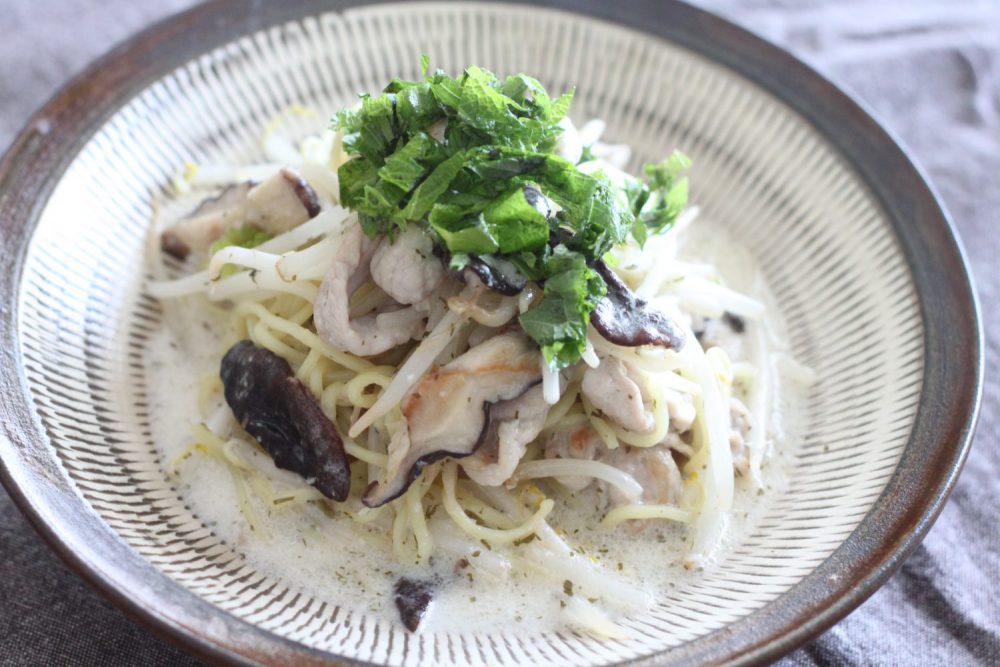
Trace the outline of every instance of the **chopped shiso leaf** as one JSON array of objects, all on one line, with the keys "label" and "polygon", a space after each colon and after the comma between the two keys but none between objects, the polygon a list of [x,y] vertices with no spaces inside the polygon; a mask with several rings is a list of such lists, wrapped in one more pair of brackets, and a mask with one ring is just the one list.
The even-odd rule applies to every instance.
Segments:
[{"label": "chopped shiso leaf", "polygon": [[519,320],[526,333],[539,344],[547,362],[552,368],[560,369],[578,361],[586,346],[586,334],[589,315],[606,292],[606,287],[600,276],[589,267],[581,254],[570,251],[563,245],[558,245],[546,263],[548,277],[545,282],[543,298],[536,306],[523,314]]},{"label": "chopped shiso leaf", "polygon": [[[633,209],[637,222],[653,233],[662,233],[671,227],[687,204],[688,198],[688,179],[679,175],[691,166],[690,158],[676,150],[673,154],[658,164],[646,164],[644,168],[647,180],[637,200],[633,202]],[[641,239],[637,235],[636,239],[642,246],[645,236]]]},{"label": "chopped shiso leaf", "polygon": [[544,285],[544,298],[520,318],[523,329],[538,343],[552,369],[559,370],[577,361],[585,348],[588,316],[605,293],[604,281],[591,266],[632,235],[641,246],[649,235],[667,231],[687,202],[687,180],[680,175],[691,162],[678,152],[661,163],[645,167],[646,180],[629,179],[624,189],[615,186],[603,172],[586,173],[553,152],[573,97],[572,91],[553,99],[535,78],[522,74],[500,78],[482,67],[470,66],[456,79],[439,70],[429,74],[427,57],[421,57],[422,81],[393,80],[378,96],[362,95],[360,109],[341,111],[332,122],[343,135],[344,147],[353,157],[338,169],[342,204],[357,211],[362,228],[368,236],[391,235],[413,223],[428,229],[455,269],[465,267],[474,256],[487,262],[506,261],[525,277]]},{"label": "chopped shiso leaf", "polygon": [[[273,238],[270,234],[248,223],[228,229],[223,236],[212,244],[209,255],[213,255],[220,250],[227,247],[236,246],[247,248],[254,248]],[[226,264],[221,268],[220,277],[222,278],[232,275],[243,269],[233,264]]]}]

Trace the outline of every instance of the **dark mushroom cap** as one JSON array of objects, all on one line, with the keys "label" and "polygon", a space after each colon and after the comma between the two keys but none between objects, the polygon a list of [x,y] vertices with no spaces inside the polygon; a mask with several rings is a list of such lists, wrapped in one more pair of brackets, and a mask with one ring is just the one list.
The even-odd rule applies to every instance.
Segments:
[{"label": "dark mushroom cap", "polygon": [[245,340],[235,344],[223,357],[220,376],[223,382],[225,399],[243,428],[271,455],[276,466],[299,474],[327,497],[341,502],[347,498],[350,486],[349,462],[340,436],[309,389],[295,377],[288,363],[278,355]]},{"label": "dark mushroom cap", "polygon": [[684,332],[669,318],[661,312],[648,306],[646,302],[635,295],[631,290],[605,262],[598,261],[592,266],[603,279],[607,287],[607,294],[597,305],[590,317],[591,324],[605,339],[614,344],[627,347],[651,345],[675,349],[683,347],[685,340]]},{"label": "dark mushroom cap", "polygon": [[471,272],[488,288],[505,296],[513,296],[519,294],[527,284],[527,279],[517,271],[515,267],[509,261],[495,258],[489,262],[477,256],[472,256],[462,272]]},{"label": "dark mushroom cap", "polygon": [[441,581],[436,580],[418,580],[402,577],[396,581],[394,588],[394,600],[404,625],[410,632],[416,632],[422,620],[426,614],[433,600],[435,590]]}]

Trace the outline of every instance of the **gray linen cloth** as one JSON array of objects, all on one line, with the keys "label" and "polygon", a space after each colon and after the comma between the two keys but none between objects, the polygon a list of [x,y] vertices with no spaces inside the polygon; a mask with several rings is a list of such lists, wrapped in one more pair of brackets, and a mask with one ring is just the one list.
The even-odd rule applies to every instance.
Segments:
[{"label": "gray linen cloth", "polygon": [[[984,313],[988,361],[1000,354],[1000,272],[997,267],[1000,248],[995,230],[1000,203],[1000,2],[943,0],[704,0],[699,3],[790,49],[867,103],[910,149],[929,174],[954,217],[973,266]],[[851,615],[813,643],[783,659],[781,665],[1000,665],[1000,533],[995,515],[1000,507],[1000,378],[988,370],[982,414],[974,448],[952,497],[929,536],[889,583]],[[196,665],[197,661],[155,638],[97,595],[51,554],[4,493],[0,495],[0,665]],[[117,42],[158,19],[191,5],[191,0],[160,0],[156,4],[123,0],[4,0],[0,5],[0,150],[4,150],[29,114],[73,74]]]}]

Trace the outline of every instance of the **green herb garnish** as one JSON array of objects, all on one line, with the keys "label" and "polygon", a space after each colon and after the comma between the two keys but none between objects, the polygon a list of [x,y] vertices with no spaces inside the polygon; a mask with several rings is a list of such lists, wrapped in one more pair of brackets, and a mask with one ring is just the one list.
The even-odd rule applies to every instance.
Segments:
[{"label": "green herb garnish", "polygon": [[332,124],[344,134],[344,147],[354,157],[338,169],[342,204],[356,211],[367,235],[392,234],[412,223],[431,230],[437,244],[448,252],[452,268],[463,268],[473,256],[508,260],[529,279],[544,283],[544,296],[538,304],[519,318],[523,328],[540,346],[553,371],[576,362],[585,348],[588,317],[606,290],[603,280],[590,266],[631,235],[642,245],[650,234],[668,230],[687,201],[687,181],[679,175],[690,163],[678,152],[659,165],[646,165],[646,182],[630,179],[624,189],[617,187],[600,171],[588,174],[553,152],[574,93],[570,92],[552,99],[537,80],[521,73],[504,79],[473,65],[456,79],[439,70],[428,75],[426,56],[420,60],[424,76],[420,81],[393,80],[378,97],[363,95],[360,110],[339,112]]},{"label": "green herb garnish", "polygon": [[[212,244],[210,250],[210,256],[214,254],[225,247],[236,246],[247,248],[254,248],[271,239],[272,235],[248,223],[227,230],[223,236]],[[242,267],[232,264],[225,264],[220,271],[220,279],[242,271]]]},{"label": "green herb garnish", "polygon": [[563,245],[558,245],[546,263],[547,277],[544,288],[544,298],[534,307],[521,316],[520,321],[525,332],[539,344],[547,362],[555,369],[560,369],[577,362],[586,347],[586,332],[589,315],[606,292],[606,287],[601,277],[589,267],[581,254],[570,251]]}]

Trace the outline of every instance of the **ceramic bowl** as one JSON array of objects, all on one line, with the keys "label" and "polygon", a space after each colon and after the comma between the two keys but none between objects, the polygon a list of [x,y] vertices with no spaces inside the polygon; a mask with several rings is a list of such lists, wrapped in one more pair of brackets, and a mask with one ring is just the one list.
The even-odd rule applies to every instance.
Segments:
[{"label": "ceramic bowl", "polygon": [[[962,466],[975,416],[983,364],[977,307],[960,245],[934,193],[891,136],[857,103],[786,53],[710,14],[676,2],[392,3],[218,0],[170,19],[115,50],[63,90],[30,123],[0,166],[0,308],[3,480],[19,505],[68,562],[120,605],[200,655],[221,661],[294,665],[352,662],[367,664],[695,664],[766,661],[816,636],[872,593],[904,559],[935,519]],[[791,354],[818,375],[789,431],[785,489],[763,498],[760,520],[718,566],[624,623],[631,639],[606,643],[571,632],[462,631],[409,634],[399,624],[257,570],[189,508],[158,456],[150,426],[146,347],[163,314],[144,290],[143,240],[151,217],[152,193],[162,193],[185,163],[260,160],[258,137],[266,121],[293,103],[325,112],[300,126],[302,133],[324,127],[327,115],[395,77],[416,78],[421,52],[453,74],[473,62],[501,73],[529,72],[557,92],[576,86],[575,118],[604,118],[609,139],[635,146],[631,169],[679,147],[693,158],[692,195],[706,217],[725,227],[757,259],[786,321]]]}]

